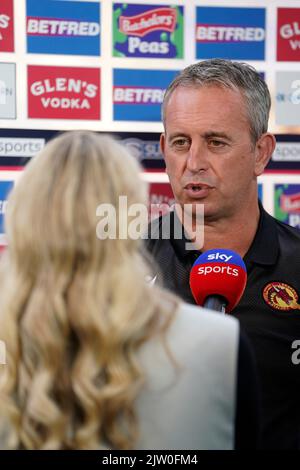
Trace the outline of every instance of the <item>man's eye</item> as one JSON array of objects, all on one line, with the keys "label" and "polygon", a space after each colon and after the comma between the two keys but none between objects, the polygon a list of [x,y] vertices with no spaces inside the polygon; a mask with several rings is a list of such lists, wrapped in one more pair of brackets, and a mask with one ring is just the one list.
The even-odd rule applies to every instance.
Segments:
[{"label": "man's eye", "polygon": [[178,147],[182,147],[186,145],[187,143],[187,139],[178,139],[174,141],[173,141],[172,145]]},{"label": "man's eye", "polygon": [[226,142],[221,141],[217,140],[212,140],[209,142],[209,146],[210,145],[214,147],[221,147],[226,145]]}]

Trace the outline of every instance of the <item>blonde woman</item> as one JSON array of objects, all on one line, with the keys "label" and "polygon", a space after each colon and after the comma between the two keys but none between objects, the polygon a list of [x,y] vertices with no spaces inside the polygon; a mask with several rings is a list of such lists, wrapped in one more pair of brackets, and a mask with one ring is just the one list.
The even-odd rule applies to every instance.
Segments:
[{"label": "blonde woman", "polygon": [[[138,165],[117,142],[89,132],[75,132],[62,135],[52,141],[29,163],[9,199],[6,221],[8,248],[1,261],[0,339],[6,343],[7,364],[0,367],[0,448],[13,449],[128,449],[132,448],[175,449],[230,449],[234,447],[236,413],[242,417],[238,404],[241,393],[236,387],[237,362],[240,358],[240,333],[236,320],[183,304],[174,296],[144,281],[150,270],[142,255],[141,241],[130,237],[100,239],[96,236],[97,226],[96,208],[101,204],[109,204],[116,209],[118,234],[120,213],[119,195],[127,196],[127,205],[147,202],[146,189],[139,177]],[[243,362],[252,388],[253,366],[246,347]],[[243,398],[252,411],[255,395],[250,389]],[[256,436],[250,425],[247,436],[249,446],[254,445]]]}]

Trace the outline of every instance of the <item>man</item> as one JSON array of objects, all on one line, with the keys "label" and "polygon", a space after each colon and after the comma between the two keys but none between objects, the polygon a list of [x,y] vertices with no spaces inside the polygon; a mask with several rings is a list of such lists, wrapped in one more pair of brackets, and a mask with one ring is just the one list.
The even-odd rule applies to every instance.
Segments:
[{"label": "man", "polygon": [[[165,158],[166,168],[177,205],[192,204],[194,214],[198,204],[204,204],[204,241],[201,251],[218,248],[232,249],[243,257],[247,267],[248,277],[247,287],[239,304],[232,312],[247,333],[254,347],[262,388],[263,430],[262,448],[300,449],[300,365],[295,365],[292,360],[294,340],[300,339],[300,306],[298,302],[300,291],[300,231],[277,221],[263,210],[257,199],[257,177],[262,174],[275,148],[275,137],[266,131],[271,101],[267,86],[254,69],[246,64],[217,59],[200,62],[187,68],[171,83],[166,92],[163,105],[164,133],[161,137],[161,147]],[[188,302],[195,303],[189,287],[189,274],[194,261],[200,254],[198,250],[191,251],[184,249],[191,229],[184,226],[183,239],[176,239],[172,230],[168,240],[162,234],[165,224],[180,226],[182,219],[178,208],[168,216],[161,217],[152,223],[148,248],[155,258],[165,285]]]}]

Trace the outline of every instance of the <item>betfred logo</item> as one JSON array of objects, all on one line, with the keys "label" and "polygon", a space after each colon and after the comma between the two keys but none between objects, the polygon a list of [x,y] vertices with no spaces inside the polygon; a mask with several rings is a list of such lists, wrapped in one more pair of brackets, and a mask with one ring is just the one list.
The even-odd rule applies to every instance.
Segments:
[{"label": "betfred logo", "polygon": [[277,61],[300,61],[300,8],[278,8],[277,23]]},{"label": "betfred logo", "polygon": [[114,69],[113,97],[114,109],[114,120],[127,121],[161,121],[161,105],[166,88],[170,82],[174,79],[177,73],[176,71],[162,70],[148,70],[126,69]]},{"label": "betfred logo", "polygon": [[116,86],[114,88],[114,103],[123,104],[129,103],[134,104],[151,104],[162,103],[165,90],[159,88],[133,87],[128,87],[124,86],[120,87]]},{"label": "betfred logo", "polygon": [[27,52],[33,53],[85,55],[100,55],[100,15],[101,11],[99,2],[62,0],[26,0],[26,6],[27,20],[26,24],[27,40]]},{"label": "betfred logo", "polygon": [[93,23],[78,21],[67,21],[59,19],[56,20],[43,18],[37,18],[27,17],[27,34],[31,36],[65,36],[63,37],[72,36],[80,36],[84,37],[91,36],[95,36],[99,35],[100,27],[98,23]]},{"label": "betfred logo", "polygon": [[206,7],[197,7],[195,40],[196,38],[196,54],[198,59],[207,59],[215,57],[228,59],[247,60],[264,60],[265,56],[265,8],[259,8]]},{"label": "betfred logo", "polygon": [[100,70],[95,68],[59,67],[33,66],[28,66],[28,118],[34,118],[57,119],[100,119]]},{"label": "betfred logo", "polygon": [[128,35],[131,34],[142,37],[151,32],[157,30],[161,30],[170,32],[174,31],[176,24],[176,10],[169,8],[156,8],[158,9],[149,10],[148,12],[130,17],[122,16],[119,19],[119,28],[121,32]]},{"label": "betfred logo", "polygon": [[14,33],[13,10],[13,0],[1,0],[0,5],[0,52],[14,52]]},{"label": "betfred logo", "polygon": [[264,40],[265,36],[265,32],[263,28],[243,27],[228,27],[216,25],[197,25],[196,36],[197,41],[206,43],[211,42],[233,42],[260,41]]}]

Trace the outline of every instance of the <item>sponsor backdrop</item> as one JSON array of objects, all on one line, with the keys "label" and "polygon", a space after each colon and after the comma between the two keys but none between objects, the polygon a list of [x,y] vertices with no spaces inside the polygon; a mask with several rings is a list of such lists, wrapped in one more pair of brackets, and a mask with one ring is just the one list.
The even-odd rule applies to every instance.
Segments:
[{"label": "sponsor backdrop", "polygon": [[151,204],[162,205],[162,210],[173,201],[159,147],[159,136],[162,129],[160,108],[165,88],[182,68],[199,60],[214,57],[221,57],[248,62],[256,68],[269,85],[273,102],[270,120],[270,130],[276,134],[278,144],[267,170],[259,180],[259,196],[267,210],[283,221],[299,227],[300,167],[300,0],[171,0],[133,0],[124,2],[109,0],[0,0],[0,7],[0,192],[1,196],[0,235],[1,240],[7,193],[27,162],[59,131],[82,128],[109,133],[119,137],[145,168],[144,178],[149,182]]}]

